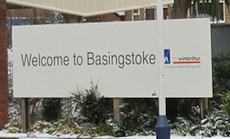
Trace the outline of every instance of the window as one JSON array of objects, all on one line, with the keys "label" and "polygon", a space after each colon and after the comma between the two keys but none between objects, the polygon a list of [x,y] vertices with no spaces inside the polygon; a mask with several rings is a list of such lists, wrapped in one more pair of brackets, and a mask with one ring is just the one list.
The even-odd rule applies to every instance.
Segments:
[{"label": "window", "polygon": [[[148,20],[155,20],[156,18],[156,9],[152,8],[148,8],[150,9],[145,9],[145,19]],[[164,8],[163,11],[163,15],[164,19],[168,19],[168,8]]]},{"label": "window", "polygon": [[32,22],[28,19],[26,18],[7,18],[7,22],[8,30],[11,30],[11,27],[17,25],[28,25]]},{"label": "window", "polygon": [[[199,13],[198,13],[197,17],[202,18],[210,18],[210,21],[213,22],[217,22],[217,20],[212,16],[213,14],[213,10],[211,4],[211,3],[204,4],[200,3],[197,7],[199,8],[196,8]],[[220,18],[218,22],[223,23],[225,22],[225,5],[224,1],[220,1],[219,5],[220,15],[219,14]],[[192,12],[193,13],[192,11],[188,11],[190,12],[190,17]]]},{"label": "window", "polygon": [[164,19],[168,19],[168,8],[163,8],[163,17]]},{"label": "window", "polygon": [[148,20],[155,20],[155,9],[150,9],[152,8],[148,9],[145,9],[145,19]]},{"label": "window", "polygon": [[140,20],[140,10],[138,9],[136,9],[132,11],[132,19],[133,21],[137,21]]}]

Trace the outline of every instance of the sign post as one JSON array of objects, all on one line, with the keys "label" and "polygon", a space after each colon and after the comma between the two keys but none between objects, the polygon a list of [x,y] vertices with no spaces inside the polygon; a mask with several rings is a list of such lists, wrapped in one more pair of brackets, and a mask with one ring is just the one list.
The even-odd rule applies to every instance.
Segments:
[{"label": "sign post", "polygon": [[163,0],[157,0],[157,34],[158,42],[157,46],[158,48],[159,64],[158,62],[159,68],[159,99],[158,97],[159,105],[159,116],[157,120],[156,129],[157,139],[170,139],[170,128],[166,114],[166,101],[164,83],[165,85],[164,79],[165,81],[164,63],[164,59],[163,50],[164,52],[163,35],[164,30],[163,25]]}]

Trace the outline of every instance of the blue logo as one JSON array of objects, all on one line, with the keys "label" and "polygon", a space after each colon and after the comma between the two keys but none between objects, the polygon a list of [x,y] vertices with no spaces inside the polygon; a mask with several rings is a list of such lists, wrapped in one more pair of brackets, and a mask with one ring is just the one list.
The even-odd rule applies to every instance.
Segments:
[{"label": "blue logo", "polygon": [[170,54],[170,49],[164,49],[164,56],[165,60],[164,64],[170,64],[171,63]]}]

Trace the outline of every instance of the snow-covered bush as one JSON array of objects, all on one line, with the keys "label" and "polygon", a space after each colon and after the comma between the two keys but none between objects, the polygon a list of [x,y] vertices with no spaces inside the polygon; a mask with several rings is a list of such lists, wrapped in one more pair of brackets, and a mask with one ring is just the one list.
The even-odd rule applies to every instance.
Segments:
[{"label": "snow-covered bush", "polygon": [[53,135],[67,135],[65,134],[74,135],[83,135],[92,136],[98,133],[95,132],[95,127],[90,126],[88,125],[84,125],[80,126],[75,122],[71,119],[69,118],[65,118],[53,123],[51,123],[43,121],[39,121],[35,123],[32,129],[32,132],[41,133],[45,133]]},{"label": "snow-covered bush", "polygon": [[52,124],[48,122],[44,121],[38,121],[33,125],[32,130],[33,131],[43,133],[47,133],[47,132],[52,126]]},{"label": "snow-covered bush", "polygon": [[220,135],[221,136],[230,136],[230,120],[229,118],[224,112],[220,111],[216,111],[207,115],[207,117],[201,121],[201,123],[200,128],[198,133],[201,135],[206,136],[210,136],[208,137]]},{"label": "snow-covered bush", "polygon": [[21,128],[22,130],[21,123],[18,121],[11,121],[11,122],[5,125],[5,130],[3,131],[6,131],[8,133],[18,133],[22,132]]},{"label": "snow-covered bush", "polygon": [[177,117],[176,120],[176,122],[171,124],[172,129],[172,133],[175,134],[184,136],[188,135],[193,134],[195,123],[182,117]]},{"label": "snow-covered bush", "polygon": [[171,126],[175,127],[173,129],[173,133],[181,135],[191,135],[193,136],[198,135],[207,137],[218,136],[230,136],[230,120],[229,118],[224,112],[220,111],[214,111],[209,114],[199,123],[195,123],[189,120],[187,120],[183,118],[178,118],[178,121]]}]

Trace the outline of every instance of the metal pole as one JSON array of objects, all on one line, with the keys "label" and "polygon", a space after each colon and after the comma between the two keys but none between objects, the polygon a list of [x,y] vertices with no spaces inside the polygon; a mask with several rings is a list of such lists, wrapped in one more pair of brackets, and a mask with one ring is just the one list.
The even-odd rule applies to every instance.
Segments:
[{"label": "metal pole", "polygon": [[158,62],[159,68],[159,107],[159,116],[157,120],[156,129],[157,139],[170,139],[170,128],[166,114],[166,101],[164,83],[164,79],[165,75],[164,70],[164,56],[163,51],[164,53],[163,34],[164,30],[163,25],[164,25],[163,20],[163,0],[157,0],[157,23],[158,27],[157,31],[158,35],[158,48],[159,64]]},{"label": "metal pole", "polygon": [[157,0],[157,21],[158,31],[157,29],[158,37],[158,47],[159,63],[159,77],[160,85],[159,92],[160,90],[159,99],[159,115],[166,115],[166,108],[165,104],[166,104],[165,98],[164,81],[164,57],[163,53],[164,49],[163,38],[163,0]]}]

